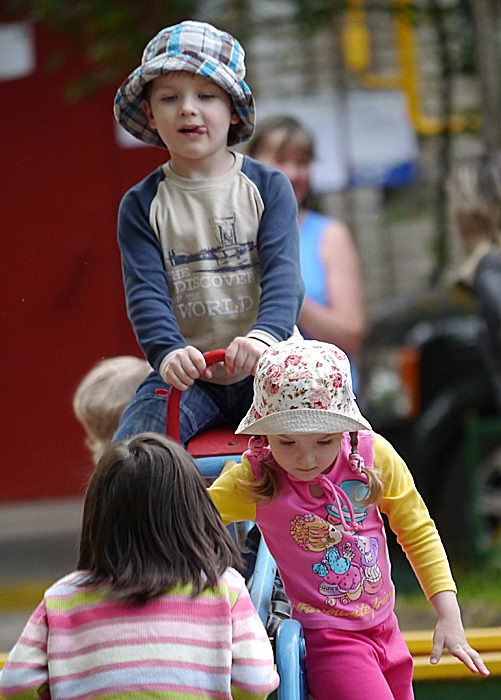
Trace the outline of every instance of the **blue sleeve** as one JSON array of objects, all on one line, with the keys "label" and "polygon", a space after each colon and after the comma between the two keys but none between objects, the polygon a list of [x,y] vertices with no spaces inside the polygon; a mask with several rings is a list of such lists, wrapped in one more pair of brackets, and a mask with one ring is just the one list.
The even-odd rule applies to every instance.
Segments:
[{"label": "blue sleeve", "polygon": [[150,364],[157,370],[164,356],[169,352],[180,347],[184,347],[186,343],[180,332],[172,307],[172,303],[168,289],[162,249],[149,223],[150,206],[163,175],[161,169],[157,169],[147,178],[127,192],[121,201],[118,218],[118,239],[120,250],[128,316],[132,324],[137,340]]},{"label": "blue sleeve", "polygon": [[296,199],[291,185],[287,177],[279,171],[264,165],[248,157],[244,157],[243,172],[258,186],[264,205],[264,209],[258,234],[258,244],[260,260],[260,280],[261,292],[257,320],[251,329],[264,330],[279,340],[285,340],[291,335],[298,319],[304,294],[304,286],[300,271],[299,236]]}]

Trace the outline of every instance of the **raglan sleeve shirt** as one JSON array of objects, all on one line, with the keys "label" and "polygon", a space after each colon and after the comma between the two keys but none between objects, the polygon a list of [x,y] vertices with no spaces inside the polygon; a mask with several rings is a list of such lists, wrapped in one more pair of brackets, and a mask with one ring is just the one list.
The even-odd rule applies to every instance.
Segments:
[{"label": "raglan sleeve shirt", "polygon": [[[415,486],[411,473],[403,460],[385,438],[374,433],[374,463],[381,472],[385,486],[380,509],[387,517],[391,528],[406,555],[428,600],[438,592],[446,590],[457,591],[445,550],[436,527],[421,496]],[[256,521],[256,505],[250,502],[237,484],[238,479],[252,480],[252,468],[244,455],[241,464],[235,464],[226,469],[210,488],[209,492],[225,523],[243,520]]]},{"label": "raglan sleeve shirt", "polygon": [[[252,232],[259,252],[259,278],[255,293],[259,299],[253,318],[249,319],[238,308],[237,301],[233,302],[235,318],[242,319],[236,335],[247,335],[268,344],[286,339],[291,336],[298,318],[304,293],[304,287],[300,273],[297,207],[293,191],[288,179],[280,172],[237,154],[242,167],[236,168],[235,186],[228,189],[228,208],[234,207],[240,217],[244,201],[249,208],[241,219],[247,228],[243,240]],[[125,194],[119,209],[118,234],[128,314],[138,341],[151,365],[158,371],[166,357],[172,352],[189,344],[197,346],[183,331],[178,320],[167,277],[165,252],[150,220],[152,203],[165,178],[166,170],[159,168]],[[224,315],[212,318],[200,317],[199,331],[203,329],[203,323],[217,324],[223,329],[228,320]],[[241,259],[226,262],[225,274],[238,273],[241,266]],[[198,213],[201,205],[194,194],[192,203]],[[210,220],[212,215],[207,211],[201,219]],[[230,293],[237,294],[237,287],[230,286]],[[231,202],[232,193],[238,201]],[[203,301],[203,287],[199,290]]]}]

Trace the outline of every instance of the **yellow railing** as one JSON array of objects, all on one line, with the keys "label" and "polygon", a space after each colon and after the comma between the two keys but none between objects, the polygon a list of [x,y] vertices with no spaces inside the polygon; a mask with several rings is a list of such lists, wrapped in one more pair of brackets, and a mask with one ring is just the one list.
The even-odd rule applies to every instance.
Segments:
[{"label": "yellow railing", "polygon": [[418,133],[425,135],[435,135],[447,128],[452,131],[459,132],[467,128],[476,129],[480,128],[480,119],[475,116],[452,115],[446,120],[423,114],[415,36],[411,15],[411,0],[394,0],[394,26],[399,65],[398,71],[391,74],[378,74],[370,71],[371,57],[370,36],[365,19],[364,0],[349,0],[342,37],[343,51],[345,64],[354,74],[360,86],[369,89],[401,89],[405,96],[409,119]]},{"label": "yellow railing", "polygon": [[[448,653],[443,654],[441,661],[436,665],[431,665],[429,661],[432,645],[432,631],[410,631],[402,633],[414,660],[414,680],[435,680],[461,678],[483,678],[478,674],[472,674],[463,663]],[[492,676],[501,676],[501,627],[488,627],[486,628],[470,628],[466,630],[467,638],[471,646],[481,653],[483,659],[490,671]]]}]

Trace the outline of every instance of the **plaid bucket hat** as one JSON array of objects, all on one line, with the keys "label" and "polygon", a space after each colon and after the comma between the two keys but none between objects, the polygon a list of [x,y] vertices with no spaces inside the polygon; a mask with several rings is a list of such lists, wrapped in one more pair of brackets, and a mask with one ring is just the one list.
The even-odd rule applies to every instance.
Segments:
[{"label": "plaid bucket hat", "polygon": [[271,346],[262,355],[258,363],[254,383],[254,397],[252,405],[235,432],[239,434],[268,435],[303,433],[319,433],[326,434],[371,429],[369,422],[362,416],[356,402],[352,387],[350,365],[346,354],[336,346],[312,340],[293,341],[289,340]]},{"label": "plaid bucket hat", "polygon": [[118,122],[135,137],[149,144],[166,148],[156,129],[152,129],[141,106],[144,86],[149,82],[162,75],[171,71],[188,71],[212,80],[230,95],[235,110],[240,119],[238,123],[230,126],[228,137],[228,145],[232,145],[248,140],[254,131],[255,115],[255,103],[250,89],[244,80],[246,70],[244,61],[245,53],[239,42],[228,33],[220,30],[207,23],[188,20],[161,30],[147,45],[143,53],[141,65],[130,74],[117,91],[114,103],[114,115]]}]

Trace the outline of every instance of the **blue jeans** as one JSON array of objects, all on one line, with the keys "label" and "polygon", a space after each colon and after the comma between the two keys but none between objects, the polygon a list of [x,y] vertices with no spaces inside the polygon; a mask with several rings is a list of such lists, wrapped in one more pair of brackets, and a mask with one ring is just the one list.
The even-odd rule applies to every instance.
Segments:
[{"label": "blue jeans", "polygon": [[[185,445],[190,439],[203,430],[222,424],[228,424],[235,428],[246,413],[252,402],[253,392],[253,377],[249,376],[239,382],[229,385],[218,385],[198,380],[189,388],[181,394],[180,409],[180,442]],[[162,434],[166,434],[166,411],[168,397],[154,393],[157,388],[169,389],[169,387],[156,372],[151,372],[138,388],[132,401],[121,416],[113,441],[124,439],[146,430]]]}]

